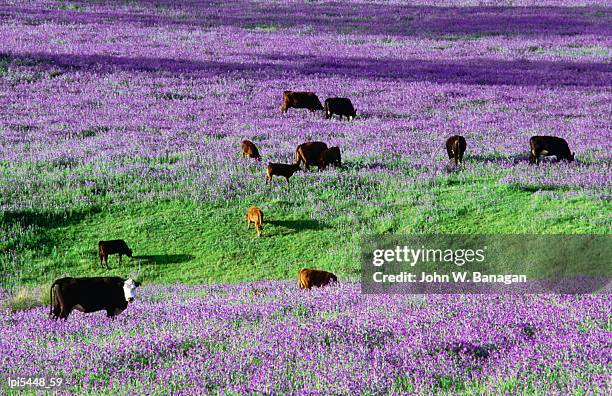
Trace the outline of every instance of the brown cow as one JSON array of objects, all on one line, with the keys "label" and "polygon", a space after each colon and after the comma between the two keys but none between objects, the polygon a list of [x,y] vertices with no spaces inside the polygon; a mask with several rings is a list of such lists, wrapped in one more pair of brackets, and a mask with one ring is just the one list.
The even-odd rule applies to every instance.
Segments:
[{"label": "brown cow", "polygon": [[261,160],[261,157],[259,152],[257,148],[254,143],[248,140],[244,140],[241,144],[242,152],[242,157],[245,158],[252,158],[254,159]]},{"label": "brown cow", "polygon": [[454,159],[456,165],[462,162],[464,153],[467,145],[464,137],[459,135],[454,135],[447,139],[446,144],[446,148],[449,159]]},{"label": "brown cow", "polygon": [[309,170],[310,165],[318,165],[322,153],[328,148],[326,143],[318,141],[308,142],[298,145],[296,149],[296,164],[299,165],[303,162],[305,166],[305,169]]},{"label": "brown cow", "polygon": [[282,113],[286,113],[289,108],[304,108],[308,109],[313,112],[317,110],[323,110],[323,107],[317,95],[311,92],[305,92],[283,91],[283,104],[281,108]]},{"label": "brown cow", "polygon": [[269,163],[267,167],[266,182],[270,182],[272,185],[272,176],[281,176],[286,178],[288,185],[289,183],[289,179],[296,171],[300,170],[299,164],[291,164],[273,163]]},{"label": "brown cow", "polygon": [[335,166],[341,166],[341,155],[339,147],[330,147],[322,152],[320,156],[319,163],[318,165],[320,170],[325,170],[328,165],[332,164]]},{"label": "brown cow", "polygon": [[111,240],[109,241],[99,241],[98,246],[98,250],[100,262],[101,266],[103,262],[108,270],[108,261],[108,255],[119,254],[118,262],[121,263],[122,255],[126,255],[132,259],[132,250],[128,246],[124,240]]},{"label": "brown cow", "polygon": [[540,156],[556,156],[558,160],[563,160],[574,161],[574,153],[570,152],[568,143],[562,138],[551,136],[532,136],[530,139],[530,149],[529,164],[540,164]]},{"label": "brown cow", "polygon": [[333,273],[325,271],[319,270],[302,268],[298,273],[298,284],[301,289],[311,289],[312,286],[321,287],[328,285],[332,282],[338,282],[337,277]]},{"label": "brown cow", "polygon": [[253,222],[258,236],[259,237],[261,236],[261,232],[263,225],[263,213],[260,209],[255,206],[248,207],[247,216],[247,231],[252,221]]}]

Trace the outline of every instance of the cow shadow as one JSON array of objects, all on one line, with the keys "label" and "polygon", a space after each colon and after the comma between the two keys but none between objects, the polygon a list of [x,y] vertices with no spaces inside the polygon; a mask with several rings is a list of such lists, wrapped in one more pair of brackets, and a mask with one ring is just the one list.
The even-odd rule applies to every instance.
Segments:
[{"label": "cow shadow", "polygon": [[308,220],[278,220],[266,221],[267,224],[283,228],[290,230],[291,233],[309,230],[322,230],[328,228],[327,226],[316,220],[306,219]]},{"label": "cow shadow", "polygon": [[543,191],[565,191],[569,189],[564,186],[557,186],[546,184],[520,184],[516,183],[514,187],[519,191],[531,193],[535,193]]},{"label": "cow shadow", "polygon": [[169,264],[178,264],[186,262],[193,260],[195,256],[188,254],[174,254],[172,255],[148,255],[134,256],[133,259],[137,262],[141,262],[145,264],[152,264],[156,265]]}]

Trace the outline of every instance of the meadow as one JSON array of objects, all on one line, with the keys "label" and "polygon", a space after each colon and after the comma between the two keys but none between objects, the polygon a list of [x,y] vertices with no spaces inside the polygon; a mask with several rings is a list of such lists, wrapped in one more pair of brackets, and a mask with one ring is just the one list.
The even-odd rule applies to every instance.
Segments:
[{"label": "meadow", "polygon": [[[287,279],[303,266],[320,266],[348,276],[357,274],[360,235],[394,233],[608,233],[610,229],[610,9],[594,3],[586,7],[570,7],[570,3],[540,7],[478,7],[469,2],[457,7],[434,7],[426,2],[366,3],[347,11],[345,3],[279,2],[269,7],[257,2],[217,3],[150,1],[109,2],[27,1],[1,5],[0,93],[0,225],[0,260],[3,274],[22,274],[12,282],[37,285],[63,274],[84,275],[107,273],[97,264],[97,240],[125,239],[139,258],[110,271],[126,273],[141,267],[144,281],[197,283]],[[271,188],[263,183],[266,162],[293,162],[295,146],[312,139],[341,147],[345,167],[297,174],[289,190],[281,178]],[[337,95],[351,98],[359,115],[354,121],[326,120],[318,113],[292,109],[281,116],[282,90],[312,90],[322,99]],[[564,137],[576,153],[577,162],[528,166],[528,138],[537,133]],[[468,142],[467,160],[460,171],[448,165],[443,142],[452,134],[464,135]],[[261,207],[268,221],[261,240],[245,230],[244,213],[250,204]],[[263,156],[262,164],[240,158],[240,141],[246,138],[256,142]]]},{"label": "meadow", "polygon": [[[47,302],[48,285],[57,277],[136,274],[143,283],[144,298],[111,323],[100,314],[73,314],[66,323],[46,321],[46,309],[3,310],[0,326],[4,373],[31,372],[50,362],[56,362],[74,383],[73,392],[113,393],[153,389],[160,394],[190,392],[204,381],[208,392],[327,392],[377,394],[410,392],[493,393],[542,392],[555,383],[555,393],[599,393],[608,385],[610,310],[609,296],[431,297],[365,296],[349,281],[359,275],[362,237],[401,234],[611,234],[612,99],[612,9],[603,1],[580,0],[452,1],[318,1],[10,0],[0,3],[0,285],[9,308],[25,308]],[[342,150],[343,167],[295,173],[289,187],[283,178],[265,185],[267,162],[294,162],[296,145],[318,139]],[[358,113],[354,120],[324,119],[322,112],[290,109],[286,115],[280,112],[283,90],[313,91],[321,98],[350,97]],[[565,138],[576,155],[576,162],[527,163],[531,135],[553,135]],[[300,293],[294,280],[302,267],[329,269],[341,278],[338,288]],[[97,241],[124,238],[134,251],[134,260],[109,258],[110,271],[99,266]],[[468,139],[465,161],[459,168],[449,163],[443,143],[455,133]],[[266,214],[262,238],[246,228],[245,212],[253,204]],[[240,158],[241,140],[253,140],[263,157],[262,162]],[[195,370],[163,389],[161,383],[189,365]],[[326,345],[320,355],[308,345]]]},{"label": "meadow", "polygon": [[[64,384],[60,391],[70,394],[149,394],[153,395],[218,394],[340,394],[344,395],[415,394],[512,394],[581,395],[608,394],[610,382],[610,299],[593,295],[575,296],[534,295],[516,296],[416,296],[362,295],[359,285],[342,283],[338,286],[299,292],[293,281],[263,281],[232,285],[174,286],[143,286],[138,301],[113,320],[98,314],[73,314],[66,322],[46,320],[47,308],[37,308],[12,314],[5,311],[0,317],[0,346],[4,376],[44,375],[63,378]],[[3,395],[12,391],[3,383]]]}]

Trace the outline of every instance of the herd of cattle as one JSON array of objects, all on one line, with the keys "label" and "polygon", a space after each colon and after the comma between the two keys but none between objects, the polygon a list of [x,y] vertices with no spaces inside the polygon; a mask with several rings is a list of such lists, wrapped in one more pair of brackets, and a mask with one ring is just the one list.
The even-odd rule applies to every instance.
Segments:
[{"label": "herd of cattle", "polygon": [[[73,309],[88,313],[105,309],[108,317],[113,317],[122,312],[135,297],[135,290],[140,284],[131,278],[125,279],[118,277],[92,277],[78,278],[67,277],[55,280],[50,291],[50,317],[66,319]],[[276,163],[268,163],[265,181],[272,183],[272,176],[284,176],[289,186],[289,178],[300,169],[302,162],[306,170],[315,164],[321,171],[330,165],[341,166],[341,155],[339,147],[328,147],[325,142],[313,141],[298,145],[295,152],[296,161],[292,164]],[[284,91],[281,112],[286,113],[289,108],[305,108],[311,111],[324,110],[325,118],[330,118],[334,115],[346,117],[349,121],[356,117],[356,112],[349,98],[327,98],[322,106],[318,96],[311,92]],[[568,143],[562,138],[551,136],[531,136],[529,143],[530,147],[529,164],[539,164],[541,156],[556,156],[558,160],[574,161],[574,153],[570,151]],[[300,288],[322,287],[337,281],[337,277],[330,272],[312,269],[301,269],[298,274],[298,284]],[[100,263],[108,269],[108,255],[119,254],[119,264],[123,255],[131,258],[133,253],[124,240],[112,240],[98,242],[98,252]],[[447,139],[446,148],[449,159],[454,161],[456,165],[462,163],[467,144],[466,139],[458,134]],[[246,213],[247,230],[252,222],[259,237],[261,235],[264,218],[263,212],[257,206],[251,206]],[[243,157],[261,160],[261,156],[255,144],[247,139],[241,144]]]}]

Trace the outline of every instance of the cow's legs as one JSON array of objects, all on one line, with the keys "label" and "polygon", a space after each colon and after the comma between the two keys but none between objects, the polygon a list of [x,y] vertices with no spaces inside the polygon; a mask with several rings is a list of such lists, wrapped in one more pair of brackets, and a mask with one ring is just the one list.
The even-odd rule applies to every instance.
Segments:
[{"label": "cow's legs", "polygon": [[123,263],[122,262],[122,254],[119,254],[118,261],[119,264]]},{"label": "cow's legs", "polygon": [[59,313],[59,318],[62,319],[67,320],[68,317],[71,311],[71,309],[67,309],[64,305],[62,305],[60,315]]},{"label": "cow's legs", "polygon": [[59,317],[61,313],[61,307],[59,305],[55,305],[57,306],[54,306],[52,316],[53,314],[53,319],[57,320]]},{"label": "cow's legs", "polygon": [[103,256],[104,260],[105,268],[108,269],[109,269],[108,264],[108,254],[104,254],[104,258]]}]

